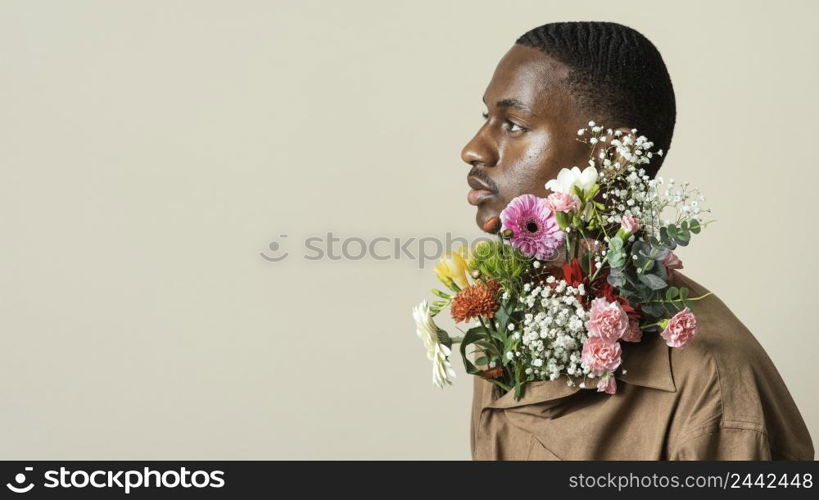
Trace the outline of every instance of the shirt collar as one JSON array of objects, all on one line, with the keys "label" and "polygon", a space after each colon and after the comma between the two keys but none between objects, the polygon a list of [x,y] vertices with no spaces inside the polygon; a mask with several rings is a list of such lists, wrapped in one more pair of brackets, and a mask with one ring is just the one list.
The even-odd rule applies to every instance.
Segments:
[{"label": "shirt collar", "polygon": [[[636,343],[622,342],[622,368],[627,371],[614,376],[615,378],[627,384],[676,393],[676,386],[673,379],[670,361],[670,349],[658,333],[646,333],[641,341]],[[536,381],[527,383],[524,389],[522,398],[518,401],[513,398],[514,389],[501,395],[496,386],[488,383],[489,401],[486,407],[493,408],[512,408],[551,401],[567,397],[581,390],[596,390],[596,385],[592,380],[585,381],[581,378],[572,378],[574,385],[567,385],[567,376],[563,375],[557,379],[550,381]]]},{"label": "shirt collar", "polygon": [[[614,377],[625,383],[670,392],[676,392],[676,387],[671,369],[670,348],[658,333],[644,333],[643,339],[639,342],[634,343],[628,342],[622,342],[622,362],[620,374]],[[622,370],[627,371],[623,375]]]}]

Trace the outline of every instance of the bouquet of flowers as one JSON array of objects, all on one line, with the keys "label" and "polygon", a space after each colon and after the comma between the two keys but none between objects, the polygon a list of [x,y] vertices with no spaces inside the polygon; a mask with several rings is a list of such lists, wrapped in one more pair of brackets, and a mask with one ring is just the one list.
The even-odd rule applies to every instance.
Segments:
[{"label": "bouquet of flowers", "polygon": [[[640,342],[644,334],[659,334],[670,347],[685,347],[698,331],[692,303],[710,294],[690,298],[688,289],[669,284],[682,262],[673,252],[678,245],[684,246],[710,222],[702,219],[710,210],[698,206],[705,199],[689,184],[648,177],[644,167],[653,158],[653,144],[644,136],[606,129],[592,121],[578,132],[578,139],[590,146],[589,166],[565,168],[544,186],[552,193],[545,198],[527,194],[514,198],[500,214],[499,238],[448,253],[434,269],[445,289],[432,289],[436,301],[422,301],[413,311],[418,336],[423,340],[433,367],[433,382],[442,388],[456,377],[450,361],[452,345],[459,344],[466,372],[483,377],[520,399],[527,381],[554,380],[565,374],[568,384],[594,382],[599,392],[616,393],[615,372],[621,368],[621,342]],[[434,317],[447,307],[456,323],[473,322],[471,327],[452,337],[435,323]],[[474,362],[467,357],[470,346],[475,357]]]}]

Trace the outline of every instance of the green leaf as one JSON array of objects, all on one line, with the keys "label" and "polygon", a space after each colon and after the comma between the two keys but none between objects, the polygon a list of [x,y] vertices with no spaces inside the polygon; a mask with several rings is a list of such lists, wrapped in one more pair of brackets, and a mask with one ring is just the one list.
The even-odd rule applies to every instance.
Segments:
[{"label": "green leaf", "polygon": [[590,188],[587,195],[587,199],[589,200],[593,199],[593,198],[599,190],[600,187],[599,184],[594,184],[591,189]]},{"label": "green leaf", "polygon": [[481,356],[475,360],[475,364],[478,365],[485,365],[489,363],[489,358],[486,356]]},{"label": "green leaf", "polygon": [[698,220],[696,219],[690,219],[689,224],[689,228],[692,233],[697,234],[701,231],[701,226]]},{"label": "green leaf", "polygon": [[468,374],[478,374],[482,372],[467,358],[466,351],[467,346],[474,343],[477,344],[480,340],[488,335],[488,330],[484,326],[479,326],[469,329],[465,334],[460,346],[461,356]]},{"label": "green leaf", "polygon": [[679,288],[672,286],[673,287],[669,287],[666,291],[666,300],[672,300],[676,298],[680,292]]},{"label": "green leaf", "polygon": [[554,213],[556,220],[561,228],[565,228],[566,227],[570,224],[570,220],[568,218],[566,213],[562,212],[556,212]]},{"label": "green leaf", "polygon": [[660,290],[666,287],[667,283],[663,280],[657,276],[652,274],[640,274],[638,279],[652,290]]},{"label": "green leaf", "polygon": [[641,311],[646,314],[651,315],[649,316],[656,317],[661,316],[663,312],[660,304],[656,303],[645,303],[641,305]]},{"label": "green leaf", "polygon": [[507,340],[507,336],[504,334],[502,330],[492,330],[490,334],[492,338],[496,339],[497,340],[503,344],[505,344]]},{"label": "green leaf", "polygon": [[572,187],[575,194],[576,194],[581,202],[581,203],[585,203],[585,198],[583,190],[578,186],[576,185]]},{"label": "green leaf", "polygon": [[689,243],[690,239],[690,234],[688,231],[684,231],[680,230],[681,231],[678,231],[674,238],[677,243],[682,246],[686,246]]},{"label": "green leaf", "polygon": [[446,346],[451,348],[452,344],[452,342],[451,338],[448,333],[444,330],[439,328],[437,332],[437,335],[440,343]]},{"label": "green leaf", "polygon": [[503,391],[507,392],[511,390],[512,388],[496,379],[490,379],[490,383],[491,382],[501,388]]},{"label": "green leaf", "polygon": [[502,303],[501,305],[495,313],[495,320],[498,321],[499,327],[498,325],[498,330],[505,333],[507,325],[509,321],[509,313]]},{"label": "green leaf", "polygon": [[473,343],[476,345],[482,347],[486,350],[498,357],[501,357],[501,352],[498,347],[495,343],[489,340],[481,340]]},{"label": "green leaf", "polygon": [[607,278],[607,282],[613,286],[618,288],[623,286],[626,281],[621,269],[617,268],[613,268],[610,272]]},{"label": "green leaf", "polygon": [[689,294],[689,290],[685,287],[681,287],[679,291],[679,295],[682,300],[686,300],[688,298]]},{"label": "green leaf", "polygon": [[661,227],[659,231],[660,235],[661,242],[667,245],[672,241],[668,234],[668,231],[666,227]]}]

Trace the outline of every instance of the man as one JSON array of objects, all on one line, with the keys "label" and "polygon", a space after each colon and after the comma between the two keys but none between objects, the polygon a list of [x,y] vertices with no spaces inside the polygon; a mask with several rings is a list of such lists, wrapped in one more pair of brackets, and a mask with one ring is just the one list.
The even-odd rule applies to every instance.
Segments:
[{"label": "man", "polygon": [[[713,294],[693,304],[699,330],[692,344],[682,349],[670,349],[659,335],[645,335],[641,342],[624,344],[622,359],[627,372],[618,377],[618,391],[613,396],[588,388],[567,385],[565,379],[529,383],[520,402],[480,377],[475,377],[471,425],[472,459],[533,460],[813,460],[814,452],[809,433],[782,379],[759,343],[718,297]],[[578,130],[592,120],[633,136],[632,127],[668,153],[675,121],[675,100],[672,84],[661,56],[651,42],[634,30],[612,22],[546,23],[524,34],[502,58],[483,96],[486,106],[485,123],[462,151],[462,159],[470,165],[468,202],[477,207],[476,223],[488,233],[499,230],[498,215],[510,200],[524,193],[547,196],[545,185],[563,167],[585,164],[589,156],[588,146],[576,140]],[[690,288],[690,296],[704,295],[709,291],[678,271],[673,283]],[[646,172],[654,177],[665,156],[655,156]]]}]

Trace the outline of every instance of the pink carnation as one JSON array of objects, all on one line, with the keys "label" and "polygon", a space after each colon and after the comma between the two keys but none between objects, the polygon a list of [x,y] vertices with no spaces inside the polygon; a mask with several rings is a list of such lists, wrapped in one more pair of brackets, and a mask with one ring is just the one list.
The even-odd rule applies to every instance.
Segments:
[{"label": "pink carnation", "polygon": [[669,252],[667,256],[659,261],[666,267],[667,273],[670,276],[674,270],[683,269],[683,263],[673,252]]},{"label": "pink carnation", "polygon": [[630,342],[640,342],[642,338],[642,331],[639,326],[639,321],[634,319],[630,319],[628,328],[622,338],[623,341]]},{"label": "pink carnation", "polygon": [[636,233],[641,227],[640,223],[638,219],[629,214],[625,214],[627,215],[623,215],[621,222],[623,229],[632,234]]},{"label": "pink carnation", "polygon": [[629,319],[626,313],[617,301],[610,302],[603,297],[595,298],[591,303],[590,312],[590,318],[585,324],[587,330],[590,337],[598,337],[602,338],[608,342],[615,342],[625,334],[629,326]]},{"label": "pink carnation", "polygon": [[581,361],[590,368],[591,372],[596,376],[606,372],[612,372],[618,368],[621,362],[621,348],[619,342],[609,342],[602,338],[598,337],[590,337],[584,343],[581,357]]},{"label": "pink carnation", "polygon": [[597,392],[604,392],[608,394],[615,394],[617,387],[615,377],[612,375],[600,378],[597,385]]},{"label": "pink carnation", "polygon": [[685,347],[693,338],[697,334],[696,320],[695,315],[686,307],[673,316],[668,322],[661,335],[668,345],[672,347]]},{"label": "pink carnation", "polygon": [[567,212],[577,207],[577,202],[572,194],[566,193],[559,192],[549,195],[546,199],[546,204],[548,208],[554,212]]}]

